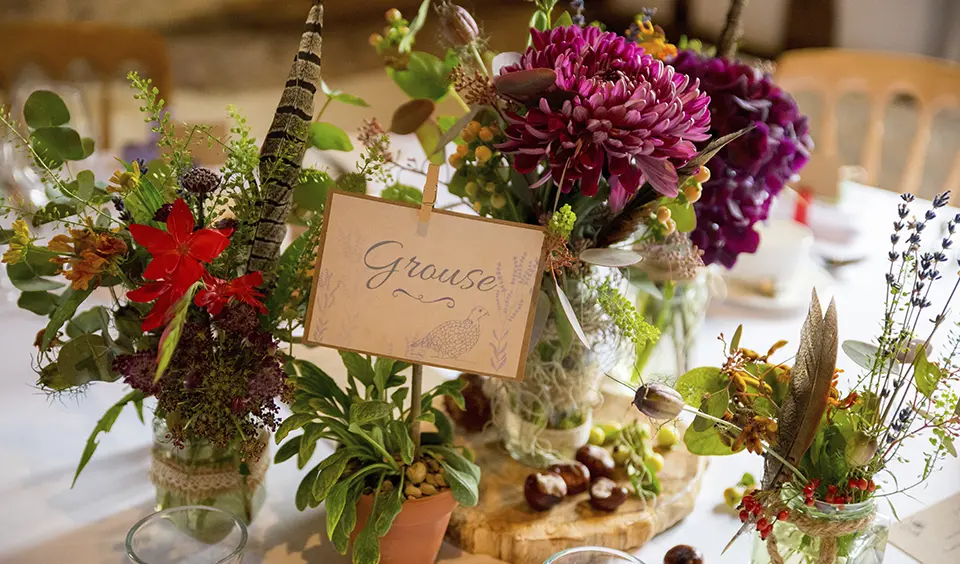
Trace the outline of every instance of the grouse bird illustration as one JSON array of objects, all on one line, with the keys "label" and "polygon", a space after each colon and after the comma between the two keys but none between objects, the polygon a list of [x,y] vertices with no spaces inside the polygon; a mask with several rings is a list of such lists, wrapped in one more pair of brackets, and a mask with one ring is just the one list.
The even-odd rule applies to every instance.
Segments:
[{"label": "grouse bird illustration", "polygon": [[437,358],[456,358],[469,351],[477,344],[480,334],[480,319],[490,314],[484,307],[476,306],[471,311],[467,318],[462,320],[453,320],[442,323],[433,329],[424,337],[410,346],[414,348],[420,348],[432,350]]}]

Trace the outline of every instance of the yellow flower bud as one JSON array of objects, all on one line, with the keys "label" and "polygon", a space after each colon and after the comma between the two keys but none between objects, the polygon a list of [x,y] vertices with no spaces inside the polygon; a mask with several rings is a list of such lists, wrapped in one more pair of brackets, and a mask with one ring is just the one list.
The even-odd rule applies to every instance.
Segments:
[{"label": "yellow flower bud", "polygon": [[675,232],[676,230],[676,224],[674,220],[672,219],[668,219],[664,222],[667,231],[667,235],[669,235]]},{"label": "yellow flower bud", "polygon": [[461,133],[460,138],[466,143],[471,143],[476,140],[476,133],[469,130],[469,128],[465,128]]},{"label": "yellow flower bud", "polygon": [[383,38],[379,33],[374,33],[369,36],[369,44],[374,47],[378,46],[383,40]]},{"label": "yellow flower bud", "polygon": [[656,437],[657,443],[661,448],[670,448],[677,444],[678,440],[677,436],[673,429],[665,425],[658,430]]},{"label": "yellow flower bud", "polygon": [[454,168],[459,168],[462,164],[462,157],[457,154],[453,154],[448,158],[448,163]]},{"label": "yellow flower bud", "polygon": [[478,183],[473,181],[469,181],[465,186],[465,190],[468,196],[472,198],[475,198],[479,192],[479,188],[480,188]]},{"label": "yellow flower bud", "polygon": [[684,187],[684,195],[688,203],[693,203],[698,202],[702,195],[702,190],[699,184],[692,184]]},{"label": "yellow flower bud", "polygon": [[456,154],[462,157],[467,155],[469,148],[465,145],[458,145],[456,149]]},{"label": "yellow flower bud", "polygon": [[386,11],[385,16],[386,21],[390,23],[394,23],[402,19],[402,15],[400,11],[396,8],[392,8]]},{"label": "yellow flower bud", "polygon": [[706,182],[710,179],[711,175],[710,170],[706,166],[702,166],[695,177],[696,181],[701,184]]},{"label": "yellow flower bud", "polygon": [[474,210],[478,213],[480,213],[482,208],[482,203],[479,201],[474,201],[473,206]]},{"label": "yellow flower bud", "polygon": [[478,121],[474,120],[469,122],[465,129],[467,131],[476,136],[480,131],[482,126]]},{"label": "yellow flower bud", "polygon": [[480,130],[478,135],[481,141],[487,143],[493,141],[494,135],[491,129],[487,127],[485,127]]},{"label": "yellow flower bud", "polygon": [[410,29],[406,26],[402,26],[398,28],[399,33],[404,36],[408,34]]},{"label": "yellow flower bud", "polygon": [[491,203],[492,207],[499,210],[503,208],[506,204],[506,196],[502,194],[494,194],[491,198]]},{"label": "yellow flower bud", "polygon": [[475,153],[476,159],[478,163],[483,164],[487,162],[492,158],[493,154],[490,148],[485,146],[480,146],[475,149]]},{"label": "yellow flower bud", "polygon": [[664,206],[660,206],[656,211],[657,220],[662,223],[664,223],[671,218],[671,211]]},{"label": "yellow flower bud", "polygon": [[492,182],[487,182],[484,187],[485,191],[488,193],[493,194],[496,190],[496,184]]}]

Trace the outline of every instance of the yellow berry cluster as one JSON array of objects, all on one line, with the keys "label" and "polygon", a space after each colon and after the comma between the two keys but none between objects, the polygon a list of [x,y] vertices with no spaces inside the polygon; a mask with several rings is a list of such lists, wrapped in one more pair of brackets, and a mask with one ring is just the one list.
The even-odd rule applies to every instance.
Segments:
[{"label": "yellow berry cluster", "polygon": [[507,203],[504,182],[497,173],[500,168],[498,160],[494,158],[497,153],[495,145],[503,135],[496,122],[485,125],[475,119],[465,127],[460,136],[462,143],[458,145],[456,151],[450,156],[448,161],[466,181],[464,189],[467,198],[478,213],[482,213],[486,209],[496,215],[496,211],[503,209]]},{"label": "yellow berry cluster", "polygon": [[[710,177],[710,171],[706,166],[702,166],[696,175],[688,180],[681,189],[682,196],[678,196],[679,203],[684,204],[692,204],[698,201],[702,195],[702,184],[708,181]],[[662,205],[655,208],[652,219],[663,231],[664,235],[670,235],[674,233],[677,227],[671,211],[668,207]]]},{"label": "yellow berry cluster", "polygon": [[409,22],[404,18],[399,10],[395,8],[391,8],[385,14],[385,19],[389,25],[384,27],[383,34],[373,33],[369,38],[370,45],[376,48],[380,52],[396,47],[405,36],[409,34]]}]

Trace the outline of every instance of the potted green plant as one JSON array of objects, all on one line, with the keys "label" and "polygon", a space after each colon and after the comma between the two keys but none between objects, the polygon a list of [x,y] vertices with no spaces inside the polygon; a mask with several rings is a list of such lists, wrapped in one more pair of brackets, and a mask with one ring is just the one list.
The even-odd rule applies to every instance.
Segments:
[{"label": "potted green plant", "polygon": [[[353,561],[358,563],[395,562],[431,562],[435,559],[455,505],[477,505],[480,470],[470,459],[468,450],[454,446],[453,425],[441,410],[433,406],[435,397],[448,396],[462,409],[464,405],[460,380],[447,381],[422,394],[422,367],[386,358],[375,359],[350,352],[340,352],[348,376],[345,390],[316,365],[297,359],[288,364],[288,375],[297,384],[291,414],[275,434],[278,445],[287,438],[276,454],[275,463],[296,457],[299,468],[306,468],[321,438],[335,442],[337,450],[307,471],[296,492],[296,505],[301,511],[326,501],[328,537],[342,555],[353,542]],[[436,432],[420,432],[423,421],[434,424]],[[303,432],[287,439],[290,433],[300,428]],[[410,380],[402,373],[411,371]]]}]

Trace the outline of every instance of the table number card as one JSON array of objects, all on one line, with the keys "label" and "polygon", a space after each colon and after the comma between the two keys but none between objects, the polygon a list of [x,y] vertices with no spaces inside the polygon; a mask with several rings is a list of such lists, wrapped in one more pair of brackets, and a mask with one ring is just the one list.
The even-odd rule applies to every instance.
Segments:
[{"label": "table number card", "polygon": [[522,379],[535,312],[545,252],[545,231],[541,228],[436,210],[421,218],[421,207],[366,196],[332,191],[328,197],[311,301],[307,318],[305,340],[314,344],[480,374],[515,379]]},{"label": "table number card", "polygon": [[960,493],[944,500],[897,523],[890,529],[889,541],[923,564],[955,564],[960,561]]}]

